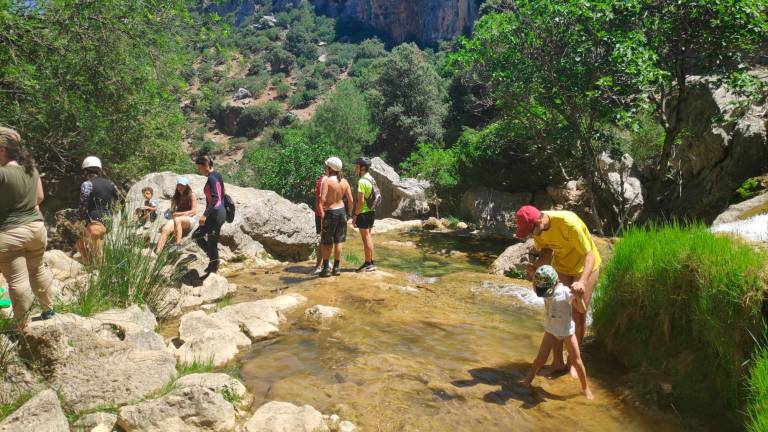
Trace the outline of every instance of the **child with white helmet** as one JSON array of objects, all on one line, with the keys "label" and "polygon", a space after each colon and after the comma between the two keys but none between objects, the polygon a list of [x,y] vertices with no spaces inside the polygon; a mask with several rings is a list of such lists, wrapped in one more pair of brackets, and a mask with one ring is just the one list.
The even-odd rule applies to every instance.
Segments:
[{"label": "child with white helmet", "polygon": [[543,265],[537,269],[534,275],[534,289],[537,295],[544,298],[545,306],[545,332],[537,356],[533,362],[530,372],[523,384],[530,386],[537,373],[547,360],[550,353],[559,341],[563,342],[568,352],[569,358],[576,371],[581,384],[582,392],[591,401],[594,397],[588,385],[585,367],[581,357],[578,343],[575,334],[575,324],[572,317],[572,306],[582,313],[587,313],[582,293],[573,292],[558,280],[558,275],[554,268],[548,265]]}]

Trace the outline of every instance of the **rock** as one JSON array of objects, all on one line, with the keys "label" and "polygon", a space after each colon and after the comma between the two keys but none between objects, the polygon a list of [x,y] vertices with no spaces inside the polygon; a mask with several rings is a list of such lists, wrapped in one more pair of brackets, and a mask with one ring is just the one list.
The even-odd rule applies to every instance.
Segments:
[{"label": "rock", "polygon": [[273,401],[262,405],[247,422],[242,429],[243,432],[310,432],[329,431],[323,421],[322,414],[314,408],[308,405],[300,407],[286,402]]},{"label": "rock", "polygon": [[247,389],[240,381],[224,373],[199,373],[184,376],[178,379],[175,384],[175,388],[178,389],[189,387],[202,387],[219,394],[229,393],[240,398],[245,398],[247,395]]},{"label": "rock", "polygon": [[[582,178],[578,180],[571,180],[559,186],[549,186],[545,189],[552,204],[551,209],[558,210],[566,210],[576,213],[585,223],[591,232],[601,227],[601,224],[592,210],[592,196],[586,183]],[[538,197],[539,202],[546,202],[544,198]],[[546,207],[537,207],[543,210],[550,209]]]},{"label": "rock", "polygon": [[147,306],[132,305],[126,309],[114,309],[94,315],[93,318],[103,323],[112,324],[121,327],[128,327],[132,326],[138,328],[153,330],[157,327],[157,322],[154,315]]},{"label": "rock", "polygon": [[71,258],[64,252],[60,250],[49,250],[44,253],[44,262],[52,272],[54,278],[63,281],[80,276],[83,272],[83,265]]},{"label": "rock", "polygon": [[29,360],[36,362],[49,383],[58,389],[72,409],[85,410],[104,405],[116,405],[139,399],[163,387],[176,373],[174,358],[163,348],[151,344],[135,346],[119,338],[136,330],[132,326],[120,327],[104,323],[96,319],[79,317],[73,314],[60,314],[51,320],[31,322],[27,327],[24,335],[26,343],[21,352]]},{"label": "rock", "polygon": [[382,243],[384,245],[398,248],[415,249],[418,247],[417,243],[410,241],[405,241],[389,240],[391,241],[386,241]]},{"label": "rock", "polygon": [[321,305],[316,305],[306,310],[304,316],[308,321],[317,322],[324,322],[332,320],[343,317],[344,313],[342,309],[339,308]]},{"label": "rock", "polygon": [[232,405],[226,401],[222,394],[201,386],[190,386],[175,389],[170,393],[160,398],[121,408],[118,415],[117,425],[127,432],[228,432],[233,430],[235,425],[235,411]]},{"label": "rock", "polygon": [[357,429],[356,425],[349,421],[344,420],[346,421],[341,421],[339,424],[339,432],[357,432],[358,429]]},{"label": "rock", "polygon": [[467,223],[463,222],[459,222],[456,227],[459,230],[467,230],[469,227]]},{"label": "rock", "polygon": [[[387,39],[396,44],[408,41],[414,41],[426,45],[433,45],[442,40],[451,40],[463,34],[470,34],[474,23],[478,16],[478,2],[470,0],[389,0],[384,2],[372,0],[312,0],[316,13],[330,16],[337,19],[340,26],[354,25],[367,27],[372,31],[384,33]],[[284,10],[298,5],[301,0],[274,0],[275,10]],[[231,9],[246,12],[242,3],[249,3],[253,1],[230,1],[231,6],[225,10]]]},{"label": "rock", "polygon": [[419,220],[402,221],[391,218],[385,218],[380,220],[376,219],[374,226],[373,231],[378,234],[389,232],[402,232],[417,229],[421,229],[423,221]]},{"label": "rock", "polygon": [[236,286],[229,284],[226,278],[218,274],[213,273],[204,279],[201,286],[194,286],[182,285],[181,290],[181,308],[187,308],[217,301],[236,291]]},{"label": "rock", "polygon": [[17,344],[13,342],[4,334],[0,334],[0,376],[0,405],[10,404],[24,393],[33,391],[39,380],[32,371],[28,369],[19,357],[17,353]]},{"label": "rock", "polygon": [[[768,123],[765,116],[768,105],[768,100],[764,97],[754,100],[740,92],[728,88],[720,77],[701,77],[691,76],[689,80],[688,108],[680,120],[680,128],[686,132],[680,135],[680,143],[675,148],[675,156],[670,164],[676,169],[674,177],[664,184],[661,192],[671,192],[664,196],[659,209],[667,217],[673,215],[681,218],[698,219],[711,222],[725,209],[734,192],[746,179],[760,175],[768,171]],[[768,82],[765,72],[752,72],[761,81]]]},{"label": "rock", "polygon": [[445,229],[444,225],[443,225],[442,221],[434,217],[430,217],[429,219],[425,220],[422,224],[422,229],[427,230],[441,230]]},{"label": "rock", "polygon": [[603,226],[613,230],[632,224],[637,221],[644,208],[644,188],[634,167],[634,161],[628,154],[624,154],[620,160],[614,161],[605,152],[599,156],[598,163],[601,172],[605,173],[605,178],[597,177],[596,181],[598,190],[596,191],[598,210]]},{"label": "rock", "polygon": [[[97,430],[103,430],[107,432],[111,432],[115,427],[117,420],[117,415],[104,412],[100,412],[96,413],[88,414],[81,418],[74,424],[75,428],[79,428],[85,431],[93,432]],[[95,429],[100,428],[102,429]]]},{"label": "rock", "polygon": [[250,91],[244,88],[238,88],[233,97],[234,100],[240,100],[253,97]]},{"label": "rock", "polygon": [[764,213],[768,212],[768,193],[764,193],[748,200],[729,206],[727,209],[716,217],[712,224],[713,227],[724,224],[734,222]]},{"label": "rock", "polygon": [[510,246],[493,262],[490,268],[490,273],[498,275],[503,275],[507,272],[513,269],[520,273],[524,273],[528,264],[533,263],[538,255],[532,239],[527,241]]},{"label": "rock", "polygon": [[39,393],[34,397],[0,423],[0,432],[27,432],[34,431],[57,432],[69,432],[69,424],[56,394],[53,390],[48,389]]},{"label": "rock", "polygon": [[211,315],[211,318],[222,320],[238,326],[251,340],[255,342],[273,337],[277,335],[279,331],[278,326],[280,322],[280,318],[276,310],[268,300],[261,300],[261,301],[242,303],[236,305],[228,306],[217,312]]},{"label": "rock", "polygon": [[413,179],[402,179],[394,170],[381,159],[375,156],[372,160],[370,172],[379,187],[382,197],[382,202],[376,212],[377,218],[416,219],[430,212],[426,191],[430,188],[429,182]]},{"label": "rock", "polygon": [[515,230],[515,212],[523,205],[530,203],[533,195],[529,193],[509,193],[481,187],[471,189],[464,193],[461,203],[461,208],[464,213],[469,216],[483,234],[493,237],[509,239],[514,238]]},{"label": "rock", "polygon": [[277,312],[284,313],[288,312],[298,307],[307,302],[307,298],[300,294],[294,293],[289,294],[285,294],[268,300],[263,300],[273,307]]},{"label": "rock", "polygon": [[738,220],[733,222],[723,223],[714,226],[709,230],[715,233],[727,233],[735,235],[747,240],[758,242],[768,242],[768,214],[762,214],[743,220]]},{"label": "rock", "polygon": [[[314,219],[312,210],[305,204],[294,204],[274,192],[234,186],[226,183],[225,189],[235,202],[237,210],[233,223],[227,223],[222,227],[220,250],[224,254],[234,254],[246,256],[264,250],[276,258],[283,260],[303,261],[308,258],[317,242],[317,237],[314,230]],[[169,172],[149,174],[133,185],[128,194],[128,207],[138,207],[143,201],[141,189],[147,185],[155,189],[155,195],[160,201],[159,212],[169,208],[171,198],[176,184],[177,174]],[[206,180],[203,176],[189,174],[191,186],[196,193],[200,212],[204,209],[205,196],[201,193]]]},{"label": "rock", "polygon": [[223,365],[236,356],[240,347],[249,346],[252,342],[240,329],[238,325],[208,316],[202,311],[193,311],[182,316],[179,328],[179,340],[181,344],[177,349],[172,345],[171,350],[180,363],[191,363],[195,361],[205,361],[212,360],[215,366]]}]

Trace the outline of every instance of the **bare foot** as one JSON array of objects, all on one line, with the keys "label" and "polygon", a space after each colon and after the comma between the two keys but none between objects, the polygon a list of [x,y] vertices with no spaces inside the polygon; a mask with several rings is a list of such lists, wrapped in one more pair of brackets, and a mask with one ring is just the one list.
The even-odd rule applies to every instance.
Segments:
[{"label": "bare foot", "polygon": [[589,388],[583,390],[583,393],[588,400],[593,400],[595,399],[594,396]]},{"label": "bare foot", "polygon": [[578,375],[576,370],[574,366],[570,366],[569,371],[571,378],[576,379],[578,379]]}]

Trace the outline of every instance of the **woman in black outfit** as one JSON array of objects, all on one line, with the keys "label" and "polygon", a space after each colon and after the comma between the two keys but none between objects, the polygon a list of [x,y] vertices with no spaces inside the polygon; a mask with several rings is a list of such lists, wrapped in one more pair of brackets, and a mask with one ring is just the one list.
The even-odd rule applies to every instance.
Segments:
[{"label": "woman in black outfit", "polygon": [[213,170],[213,162],[209,156],[205,155],[200,155],[195,161],[199,175],[200,174],[207,177],[207,181],[204,187],[204,192],[206,199],[206,208],[199,221],[199,227],[195,233],[194,238],[197,243],[206,253],[209,259],[209,263],[206,269],[206,273],[217,273],[219,265],[218,243],[221,228],[226,219],[226,212],[223,201],[224,192],[224,183],[222,177],[218,172]]}]

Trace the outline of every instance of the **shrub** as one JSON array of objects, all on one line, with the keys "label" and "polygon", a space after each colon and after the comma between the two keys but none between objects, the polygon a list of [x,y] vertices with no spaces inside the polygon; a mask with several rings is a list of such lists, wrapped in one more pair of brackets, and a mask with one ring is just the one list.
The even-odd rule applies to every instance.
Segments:
[{"label": "shrub", "polygon": [[250,138],[258,135],[266,127],[271,125],[285,113],[280,103],[271,101],[261,106],[251,106],[244,109],[237,121],[237,135]]},{"label": "shrub", "polygon": [[765,278],[766,253],[733,238],[713,235],[702,225],[683,226],[676,223],[670,225],[630,228],[616,245],[613,257],[607,265],[595,295],[593,329],[598,340],[628,367],[649,371],[658,371],[670,378],[673,390],[672,399],[678,409],[690,412],[710,409],[734,413],[739,408],[744,362],[749,356],[754,343],[750,334],[758,334],[762,327],[761,307]]},{"label": "shrub", "polygon": [[746,428],[748,432],[759,432],[768,431],[768,348],[764,344],[752,358],[752,367],[747,384],[747,408],[746,412],[747,420],[747,426]]},{"label": "shrub", "polygon": [[124,211],[107,223],[109,230],[104,243],[103,262],[92,269],[85,285],[79,289],[72,303],[57,306],[58,310],[76,313],[83,316],[89,316],[113,308],[124,308],[134,304],[145,305],[161,320],[176,306],[169,299],[169,290],[182,276],[174,264],[179,255],[168,249],[156,257],[150,256],[146,239],[135,234],[136,225],[135,220]]},{"label": "shrub", "polygon": [[288,101],[289,106],[293,109],[300,109],[308,107],[318,96],[318,92],[315,90],[304,90],[293,94]]},{"label": "shrub", "polygon": [[276,89],[277,95],[279,98],[283,98],[287,97],[290,92],[291,88],[290,85],[284,82],[280,82],[280,83],[276,85]]}]

